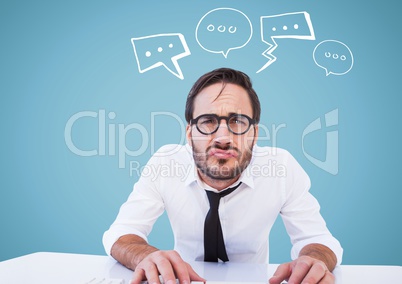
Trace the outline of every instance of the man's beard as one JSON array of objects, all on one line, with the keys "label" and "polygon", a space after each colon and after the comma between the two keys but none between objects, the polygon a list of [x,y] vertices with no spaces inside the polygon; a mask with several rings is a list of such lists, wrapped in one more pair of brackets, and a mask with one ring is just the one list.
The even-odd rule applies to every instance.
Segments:
[{"label": "man's beard", "polygon": [[[249,164],[251,160],[252,154],[253,145],[248,149],[246,149],[244,153],[240,152],[238,149],[231,146],[226,146],[216,145],[210,146],[205,150],[204,154],[195,147],[194,141],[192,141],[193,149],[193,157],[196,165],[199,171],[203,174],[212,179],[217,180],[228,180],[233,179],[241,174]],[[223,150],[227,150],[236,151],[238,155],[236,160],[232,166],[228,165],[230,159],[218,159],[216,164],[211,165],[211,158],[207,154],[212,148]]]}]

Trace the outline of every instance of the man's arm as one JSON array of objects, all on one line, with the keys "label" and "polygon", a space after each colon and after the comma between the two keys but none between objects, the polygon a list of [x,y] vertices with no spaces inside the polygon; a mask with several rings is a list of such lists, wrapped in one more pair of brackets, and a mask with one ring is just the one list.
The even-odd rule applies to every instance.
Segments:
[{"label": "man's arm", "polygon": [[280,284],[282,281],[287,280],[289,284],[310,283],[308,284],[317,283],[326,283],[330,284],[335,283],[334,275],[331,273],[335,267],[337,262],[336,256],[332,250],[321,244],[308,244],[300,252],[298,258],[288,263],[281,264],[276,271],[273,276],[269,281],[270,284]]},{"label": "man's arm", "polygon": [[161,275],[166,284],[176,283],[176,279],[179,279],[180,283],[190,283],[190,281],[205,281],[205,279],[201,278],[191,267],[188,263],[184,262],[176,251],[162,251],[148,244],[145,240],[138,236],[133,234],[121,236],[114,244],[111,249],[111,254],[115,259],[128,268],[134,271],[133,278],[131,284],[138,284],[143,280],[148,280],[149,283],[159,283],[159,275]]},{"label": "man's arm", "polygon": [[114,244],[111,249],[111,256],[128,268],[134,271],[136,267],[141,261],[143,259],[148,255],[153,252],[157,251],[158,249],[149,245],[145,240],[138,236],[133,234],[125,235],[119,238]]},{"label": "man's arm", "polygon": [[333,251],[326,246],[321,244],[310,244],[303,247],[303,248],[300,252],[299,256],[309,256],[318,260],[323,261],[327,268],[331,273],[333,271],[337,263],[337,258]]}]

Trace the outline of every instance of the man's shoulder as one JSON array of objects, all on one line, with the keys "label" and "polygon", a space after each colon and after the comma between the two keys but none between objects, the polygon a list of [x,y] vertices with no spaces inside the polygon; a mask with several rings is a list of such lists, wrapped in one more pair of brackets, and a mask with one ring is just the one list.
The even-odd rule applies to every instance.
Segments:
[{"label": "man's shoulder", "polygon": [[272,171],[277,171],[277,176],[303,175],[308,178],[307,174],[299,163],[295,158],[288,150],[281,148],[265,146],[263,147],[255,146],[253,150],[253,156],[251,164],[251,169],[256,170],[260,170],[264,171],[268,167]]}]

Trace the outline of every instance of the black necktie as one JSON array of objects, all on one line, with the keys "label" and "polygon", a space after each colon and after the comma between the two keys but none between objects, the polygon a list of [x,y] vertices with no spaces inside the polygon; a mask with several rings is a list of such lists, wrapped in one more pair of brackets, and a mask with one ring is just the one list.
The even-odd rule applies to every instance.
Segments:
[{"label": "black necktie", "polygon": [[218,258],[225,262],[229,260],[226,251],[223,236],[221,224],[220,222],[218,209],[219,207],[220,198],[225,196],[231,193],[241,185],[241,181],[239,184],[222,192],[217,193],[210,191],[206,191],[209,201],[210,205],[210,209],[206,216],[204,227],[204,261],[211,262],[218,262]]}]

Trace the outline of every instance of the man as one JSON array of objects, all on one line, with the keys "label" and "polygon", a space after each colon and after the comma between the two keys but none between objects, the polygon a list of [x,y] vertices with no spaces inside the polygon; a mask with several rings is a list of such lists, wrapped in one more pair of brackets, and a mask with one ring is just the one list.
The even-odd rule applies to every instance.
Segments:
[{"label": "man", "polygon": [[[103,241],[107,253],[124,265],[134,271],[132,283],[136,284],[145,279],[150,283],[159,283],[159,274],[166,283],[175,283],[175,278],[181,282],[206,281],[196,273],[186,261],[223,261],[263,263],[268,261],[268,236],[277,215],[281,215],[293,245],[291,262],[280,265],[269,283],[276,284],[288,279],[288,283],[334,283],[334,277],[331,272],[341,261],[342,249],[338,241],[330,234],[319,212],[319,205],[309,192],[310,180],[296,160],[285,150],[256,146],[260,115],[260,103],[248,76],[242,72],[221,67],[204,75],[194,84],[187,98],[185,116],[188,124],[186,129],[187,145],[168,145],[161,148],[148,162],[147,167],[167,167],[173,171],[167,175],[153,175],[151,170],[144,171],[127,201],[123,204],[115,221],[104,235]],[[175,245],[173,251],[161,251],[146,242],[155,220],[166,210],[174,233]],[[281,167],[281,172],[267,174],[266,167],[270,162]],[[179,167],[192,170],[185,178],[173,170]]]}]

